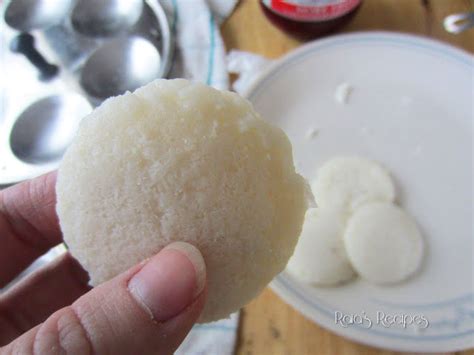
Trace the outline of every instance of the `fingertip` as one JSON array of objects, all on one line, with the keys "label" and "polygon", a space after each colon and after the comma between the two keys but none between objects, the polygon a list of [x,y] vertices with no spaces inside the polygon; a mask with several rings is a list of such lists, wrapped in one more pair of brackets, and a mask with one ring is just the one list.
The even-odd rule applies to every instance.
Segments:
[{"label": "fingertip", "polygon": [[197,279],[196,284],[195,296],[201,293],[205,286],[206,282],[206,265],[203,257],[201,253],[198,248],[193,245],[189,243],[178,241],[179,242],[174,242],[165,247],[163,250],[175,250],[185,255],[193,265]]},{"label": "fingertip", "polygon": [[198,249],[191,245],[186,243],[181,242],[171,244],[149,260],[138,273],[133,276],[129,282],[128,288],[133,297],[144,310],[151,315],[154,320],[158,322],[164,322],[179,315],[184,310],[189,307],[204,289],[206,280],[204,259]]}]

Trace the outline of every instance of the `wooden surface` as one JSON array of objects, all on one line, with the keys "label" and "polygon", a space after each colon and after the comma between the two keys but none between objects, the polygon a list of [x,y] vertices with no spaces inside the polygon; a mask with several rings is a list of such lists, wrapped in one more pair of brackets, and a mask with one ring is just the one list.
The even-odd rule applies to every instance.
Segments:
[{"label": "wooden surface", "polygon": [[[239,330],[239,338],[236,351],[236,355],[289,354],[342,354],[361,354],[368,355],[375,354],[397,354],[390,351],[384,351],[355,343],[333,334],[306,319],[281,300],[268,288],[243,310]],[[474,1],[466,0],[364,0],[362,7],[352,22],[338,32],[349,32],[367,30],[382,30],[399,31],[423,35],[442,40],[474,53],[474,29],[459,35],[453,35],[445,32],[442,26],[442,19],[450,13],[474,10]],[[222,32],[227,49],[240,49],[264,55],[270,58],[276,58],[299,46],[302,42],[292,38],[274,27],[264,16],[259,7],[257,0],[242,0],[234,12],[222,27]],[[466,351],[458,354],[474,354],[474,351]]]}]

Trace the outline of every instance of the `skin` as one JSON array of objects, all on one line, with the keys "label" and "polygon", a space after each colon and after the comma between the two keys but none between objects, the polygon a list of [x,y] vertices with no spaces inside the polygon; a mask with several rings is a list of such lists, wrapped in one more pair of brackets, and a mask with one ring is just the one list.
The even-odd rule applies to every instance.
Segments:
[{"label": "skin", "polygon": [[[183,252],[181,247],[171,245],[152,257],[111,280],[93,289],[88,286],[88,275],[68,252],[31,275],[0,295],[0,354],[157,354],[172,354],[183,340],[201,313],[206,298],[205,266],[199,251],[193,247],[193,257],[189,259],[189,251]],[[55,209],[55,191],[56,173],[54,172],[0,191],[0,289],[12,280],[33,261],[48,250],[63,242]],[[201,260],[201,267],[196,267],[196,260]]]}]

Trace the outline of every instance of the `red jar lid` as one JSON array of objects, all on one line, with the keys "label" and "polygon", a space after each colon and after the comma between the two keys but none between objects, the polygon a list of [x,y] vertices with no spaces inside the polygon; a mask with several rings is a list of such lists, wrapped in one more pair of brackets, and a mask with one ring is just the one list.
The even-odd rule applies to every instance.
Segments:
[{"label": "red jar lid", "polygon": [[347,23],[355,14],[361,5],[362,0],[261,0],[260,3],[265,14],[270,21],[282,29],[290,33],[299,37],[308,38],[316,37],[327,33],[333,31]]}]

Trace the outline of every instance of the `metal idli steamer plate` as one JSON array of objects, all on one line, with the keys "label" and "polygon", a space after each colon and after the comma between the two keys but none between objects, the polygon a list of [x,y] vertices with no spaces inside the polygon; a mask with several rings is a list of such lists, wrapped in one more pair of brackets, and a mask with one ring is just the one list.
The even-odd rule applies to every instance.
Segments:
[{"label": "metal idli steamer plate", "polygon": [[[81,75],[86,67],[73,68],[61,59],[72,43],[65,43],[64,48],[60,49],[62,37],[54,38],[54,47],[44,49],[49,49],[58,64],[65,64],[61,68],[60,74],[56,79],[46,83],[38,80],[37,70],[23,57],[8,50],[8,43],[19,33],[6,25],[4,21],[7,5],[2,10],[2,17],[0,21],[0,66],[5,69],[0,90],[0,188],[37,176],[57,168],[65,150],[72,140],[80,120],[107,97],[120,94],[127,90],[131,90],[156,78],[166,77],[170,67],[174,47],[168,20],[162,8],[156,0],[145,0],[142,14],[136,23],[126,32],[114,37],[91,39],[97,43],[97,49],[91,52],[90,48],[84,48],[84,53],[89,56],[86,63],[102,48],[112,46],[121,39],[122,47],[134,50],[136,60],[131,62],[131,68],[116,58],[128,75],[122,75],[122,81],[113,90],[109,89],[111,78],[101,78],[109,83],[101,90],[101,82],[93,82],[99,93],[88,91],[81,83]],[[48,44],[47,40],[41,41],[46,36],[55,33],[54,26],[44,33],[42,28],[32,32],[40,44]],[[69,34],[58,25],[58,33],[65,35]],[[73,46],[75,52],[83,45],[79,42]],[[67,38],[71,41],[82,36],[77,35]],[[149,68],[145,71],[141,70],[144,64]],[[65,19],[63,23],[68,23],[69,19]]]},{"label": "metal idli steamer plate", "polygon": [[152,1],[148,1],[143,9],[142,15],[138,21],[125,36],[118,36],[104,43],[90,56],[83,66],[80,77],[80,83],[82,88],[92,102],[97,103],[111,96],[115,96],[142,86],[154,79],[167,76],[170,66],[173,43],[169,26],[163,9]]}]

